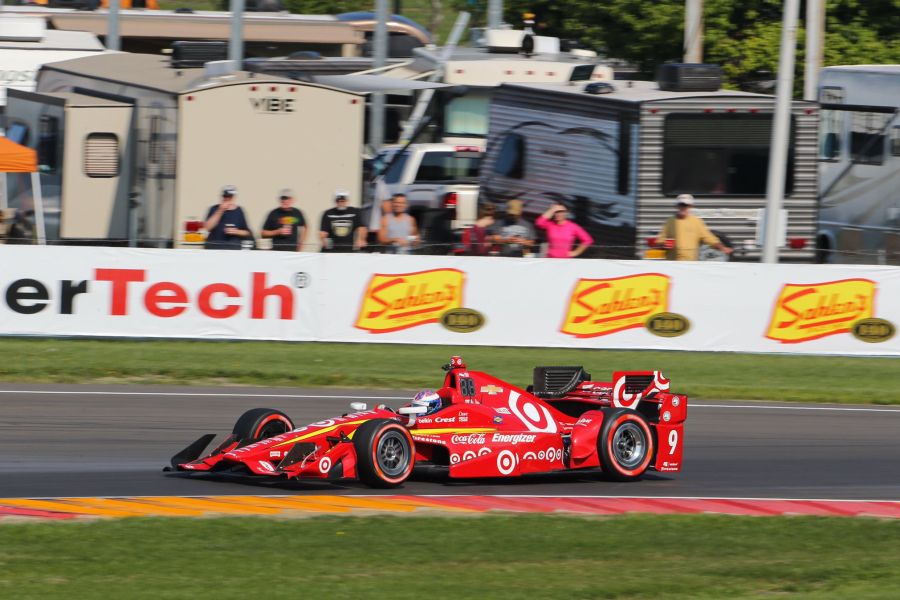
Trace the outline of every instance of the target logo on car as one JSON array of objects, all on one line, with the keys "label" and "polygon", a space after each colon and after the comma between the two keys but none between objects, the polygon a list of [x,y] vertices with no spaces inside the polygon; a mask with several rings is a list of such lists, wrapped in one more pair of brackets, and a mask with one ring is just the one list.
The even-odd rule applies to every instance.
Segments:
[{"label": "target logo on car", "polygon": [[536,401],[522,397],[521,394],[515,391],[511,391],[508,402],[509,409],[525,426],[530,432],[549,433],[555,433],[557,430],[557,424],[548,409]]}]

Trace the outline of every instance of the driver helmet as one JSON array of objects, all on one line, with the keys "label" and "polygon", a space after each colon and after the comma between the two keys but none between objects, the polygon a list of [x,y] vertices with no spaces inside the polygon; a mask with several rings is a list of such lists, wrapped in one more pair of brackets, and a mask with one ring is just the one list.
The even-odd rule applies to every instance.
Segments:
[{"label": "driver helmet", "polygon": [[440,395],[431,390],[423,390],[416,394],[412,402],[412,406],[423,406],[427,409],[424,415],[429,415],[438,411],[442,405]]}]

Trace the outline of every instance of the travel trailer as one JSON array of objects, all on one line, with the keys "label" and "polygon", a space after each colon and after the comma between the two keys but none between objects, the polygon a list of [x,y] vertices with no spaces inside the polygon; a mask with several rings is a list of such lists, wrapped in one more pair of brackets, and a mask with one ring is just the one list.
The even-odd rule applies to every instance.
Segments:
[{"label": "travel trailer", "polygon": [[19,16],[0,13],[0,108],[6,104],[6,93],[9,88],[27,91],[34,91],[37,73],[43,64],[91,55],[104,51],[104,47],[94,34],[81,31],[60,31],[47,28],[44,20],[40,18]]},{"label": "travel trailer", "polygon": [[[490,113],[490,135],[481,174],[481,202],[503,203],[511,198],[521,199],[531,218],[543,213],[552,203],[562,202],[595,239],[594,257],[641,258],[666,219],[674,213],[677,195],[688,192],[696,197],[695,212],[736,251],[733,259],[758,260],[761,253],[760,227],[764,210],[774,96],[719,90],[717,68],[712,76],[696,69],[681,72],[674,83],[660,85],[653,82],[628,81],[539,84],[504,84],[493,95]],[[809,261],[813,259],[817,200],[816,140],[819,111],[814,103],[794,102],[792,109],[792,129],[780,241],[782,261]],[[710,249],[707,258],[723,258]]]},{"label": "travel trailer", "polygon": [[[285,56],[297,52],[314,52],[322,56],[337,57],[363,56],[370,51],[373,22],[364,12],[339,15],[303,15],[286,12],[248,12],[243,15],[244,54],[249,57]],[[173,41],[188,40],[229,40],[232,13],[225,11],[159,10],[129,9],[123,6],[119,13],[121,49],[129,52],[156,53],[170,46]],[[3,11],[45,19],[51,29],[89,32],[101,37],[106,36],[108,15],[105,9],[91,10],[37,6],[5,6]],[[390,35],[390,56],[409,57],[412,49],[430,43],[430,33],[402,16],[388,20],[387,28]]]},{"label": "travel trailer", "polygon": [[[209,207],[218,201],[223,185],[234,185],[250,225],[257,233],[268,211],[277,206],[277,192],[284,187],[295,189],[297,205],[313,225],[323,211],[332,206],[335,189],[349,190],[354,200],[360,197],[363,96],[343,89],[246,72],[218,72],[216,62],[203,68],[173,67],[169,58],[153,55],[110,53],[46,65],[38,76],[37,93],[10,91],[8,114],[9,125],[30,132],[28,145],[38,150],[48,238],[51,242],[129,243],[162,247],[198,245],[204,241],[200,227]],[[342,143],[329,143],[340,130]],[[319,236],[311,235],[307,240],[316,245]]]},{"label": "travel trailer", "polygon": [[820,76],[819,99],[821,104],[820,165],[820,203],[818,243],[820,261],[841,263],[900,264],[900,101],[900,65],[858,65],[826,67]]}]

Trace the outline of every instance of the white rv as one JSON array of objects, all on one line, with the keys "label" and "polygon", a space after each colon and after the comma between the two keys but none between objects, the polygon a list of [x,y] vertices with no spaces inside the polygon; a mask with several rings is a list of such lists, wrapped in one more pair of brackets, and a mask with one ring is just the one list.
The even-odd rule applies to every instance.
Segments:
[{"label": "white rv", "polygon": [[900,264],[900,101],[900,65],[857,65],[829,67],[823,70],[820,78],[819,99],[821,104],[820,165],[820,217],[818,237],[819,259],[825,262]]},{"label": "white rv", "polygon": [[[493,97],[490,115],[490,134],[480,177],[480,201],[501,204],[512,198],[523,200],[526,214],[535,218],[557,201],[568,206],[576,221],[591,233],[597,245],[591,255],[602,257],[635,258],[644,256],[649,240],[659,234],[663,222],[675,213],[675,197],[686,192],[696,197],[695,211],[726,244],[736,249],[734,260],[758,260],[761,253],[759,231],[766,202],[766,186],[774,100],[772,96],[716,89],[718,84],[684,78],[683,91],[661,90],[657,83],[635,81],[502,85]],[[794,102],[792,109],[792,130],[784,205],[786,228],[780,239],[782,261],[811,261],[814,255],[817,189],[816,152],[818,109],[814,103]]]},{"label": "white rv", "polygon": [[[244,72],[217,73],[204,68],[173,68],[166,57],[154,55],[111,53],[46,65],[38,76],[37,93],[10,91],[8,123],[27,132],[28,145],[38,150],[48,241],[97,243],[128,242],[154,246],[193,246],[203,241],[199,227],[209,207],[219,200],[222,185],[237,185],[238,199],[253,230],[258,233],[268,211],[277,206],[277,192],[284,187],[295,189],[297,206],[314,226],[323,211],[331,207],[336,189],[350,190],[354,200],[360,197],[363,97],[358,94],[321,85]],[[315,244],[319,236],[308,236]]]},{"label": "white rv", "polygon": [[37,73],[43,64],[91,55],[104,51],[104,47],[93,33],[79,31],[63,31],[48,29],[44,19],[37,17],[28,17],[0,13],[0,107],[5,106],[7,89],[14,89],[28,91],[34,91]]}]

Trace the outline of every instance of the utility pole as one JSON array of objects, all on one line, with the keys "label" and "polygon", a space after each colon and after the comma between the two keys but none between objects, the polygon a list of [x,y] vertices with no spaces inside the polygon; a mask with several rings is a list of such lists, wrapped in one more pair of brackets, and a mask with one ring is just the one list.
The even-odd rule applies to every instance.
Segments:
[{"label": "utility pole", "polygon": [[230,0],[231,20],[231,28],[228,52],[228,60],[232,62],[233,68],[240,71],[243,67],[243,15],[245,8],[245,0]]},{"label": "utility pole", "polygon": [[685,63],[702,63],[703,59],[703,0],[686,0],[685,7],[684,42],[683,48],[684,60]]},{"label": "utility pole", "polygon": [[[377,70],[385,66],[387,57],[387,41],[388,0],[376,0],[376,27],[374,32],[373,49],[373,68]],[[385,94],[381,92],[371,93],[370,104],[369,133],[369,144],[375,153],[379,151],[383,143],[384,135],[385,109]]]},{"label": "utility pole", "polygon": [[804,78],[804,100],[811,101],[818,101],[818,81],[823,62],[824,54],[825,16],[825,0],[807,0],[806,17],[806,56]]},{"label": "utility pole", "polygon": [[119,29],[119,16],[120,0],[109,0],[107,20],[107,30],[105,42],[107,49],[117,51],[121,49]]},{"label": "utility pole", "polygon": [[503,20],[503,4],[502,0],[488,0],[487,29],[499,29]]},{"label": "utility pole", "polygon": [[796,32],[799,15],[799,0],[786,0],[784,6],[781,42],[776,91],[776,102],[769,159],[763,247],[763,263],[777,263],[781,212],[784,194],[788,154],[795,60]]}]

